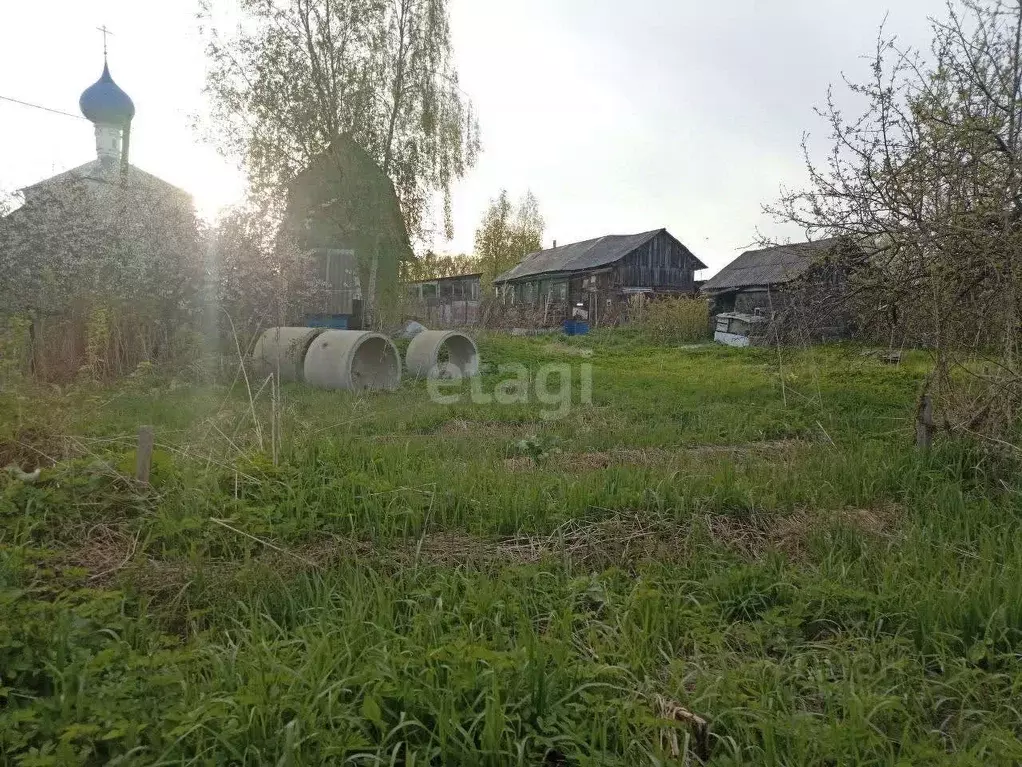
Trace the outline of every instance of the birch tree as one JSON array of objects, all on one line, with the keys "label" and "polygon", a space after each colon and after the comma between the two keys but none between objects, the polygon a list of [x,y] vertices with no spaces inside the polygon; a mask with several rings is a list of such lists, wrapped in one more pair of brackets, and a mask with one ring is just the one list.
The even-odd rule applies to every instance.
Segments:
[{"label": "birch tree", "polygon": [[545,224],[539,209],[539,203],[531,191],[526,193],[516,207],[512,202],[506,190],[501,190],[497,197],[492,200],[475,235],[476,254],[480,261],[488,283],[515,266],[526,256],[541,249]]},{"label": "birch tree", "polygon": [[[294,176],[327,151],[336,138],[346,133],[365,149],[394,184],[412,239],[426,239],[432,233],[434,202],[442,199],[444,233],[452,237],[450,188],[474,163],[479,147],[477,122],[470,103],[461,90],[453,58],[447,0],[236,0],[242,19],[232,32],[221,16],[222,0],[203,0],[201,13],[208,57],[207,89],[213,113],[213,134],[223,151],[242,160],[256,191],[277,194]],[[375,296],[376,263],[371,271],[368,296]]]}]

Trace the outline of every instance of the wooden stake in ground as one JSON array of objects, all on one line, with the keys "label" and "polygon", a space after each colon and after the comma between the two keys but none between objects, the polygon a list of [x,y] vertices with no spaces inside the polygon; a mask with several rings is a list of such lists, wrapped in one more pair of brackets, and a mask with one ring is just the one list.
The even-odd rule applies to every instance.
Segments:
[{"label": "wooden stake in ground", "polygon": [[932,399],[929,395],[925,395],[921,400],[917,424],[917,448],[924,450],[929,450],[932,445],[934,428]]},{"label": "wooden stake in ground", "polygon": [[152,458],[155,442],[154,428],[151,426],[142,426],[139,431],[136,465],[136,479],[144,485],[148,485],[150,481]]}]

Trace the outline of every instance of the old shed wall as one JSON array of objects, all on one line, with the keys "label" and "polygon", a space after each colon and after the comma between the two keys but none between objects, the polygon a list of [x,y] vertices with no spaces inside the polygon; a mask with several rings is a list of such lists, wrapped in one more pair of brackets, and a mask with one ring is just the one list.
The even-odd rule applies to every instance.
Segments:
[{"label": "old shed wall", "polygon": [[695,260],[691,253],[666,232],[662,232],[619,262],[615,268],[615,281],[619,287],[654,288],[668,290],[675,292],[694,292]]}]

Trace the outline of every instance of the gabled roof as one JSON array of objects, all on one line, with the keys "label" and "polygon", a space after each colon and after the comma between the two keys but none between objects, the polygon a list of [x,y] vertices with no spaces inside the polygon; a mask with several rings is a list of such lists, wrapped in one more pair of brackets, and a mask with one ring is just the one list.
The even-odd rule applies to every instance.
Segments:
[{"label": "gabled roof", "polygon": [[474,273],[455,275],[450,276],[406,281],[405,284],[410,285],[425,284],[466,280],[481,279],[485,273]]},{"label": "gabled roof", "polygon": [[[652,231],[630,235],[611,235],[540,251],[527,256],[519,265],[496,278],[495,283],[503,283],[537,275],[588,271],[616,263],[662,233],[672,236],[664,228]],[[679,243],[684,250],[694,259],[696,271],[707,267]]]},{"label": "gabled roof", "polygon": [[[119,183],[123,179],[121,162],[105,163],[97,159],[20,189],[26,194],[74,180],[85,180],[103,183]],[[176,194],[190,199],[190,195],[183,190],[133,165],[129,165],[127,171],[127,179],[129,183],[136,184],[168,194]]]},{"label": "gabled roof", "polygon": [[841,238],[832,238],[813,242],[792,244],[745,252],[703,285],[702,291],[717,292],[759,286],[765,286],[789,283],[804,275],[813,264],[827,255],[841,242]]},{"label": "gabled roof", "polygon": [[399,261],[413,261],[414,255],[409,236],[393,182],[376,161],[353,137],[346,133],[335,138],[327,150],[313,157],[307,167],[296,175],[288,185],[286,213],[287,227],[304,247],[333,247],[339,242],[359,252],[369,252],[375,248]]}]

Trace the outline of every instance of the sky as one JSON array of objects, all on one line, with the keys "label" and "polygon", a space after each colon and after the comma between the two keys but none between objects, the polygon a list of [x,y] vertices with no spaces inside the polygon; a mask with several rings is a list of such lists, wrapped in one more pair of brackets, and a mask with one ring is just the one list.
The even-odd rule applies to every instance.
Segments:
[{"label": "sky", "polygon": [[[799,143],[807,131],[814,150],[826,151],[826,127],[813,111],[843,74],[858,80],[868,75],[868,60],[881,22],[906,45],[927,46],[927,15],[941,12],[943,0],[509,0],[450,0],[455,52],[463,90],[472,98],[480,119],[484,150],[477,164],[454,190],[455,239],[433,243],[439,251],[471,252],[474,231],[489,201],[504,187],[516,198],[531,188],[546,220],[546,245],[666,227],[711,268],[701,276],[712,275],[763,234],[798,239],[801,233],[780,227],[762,212],[762,205],[776,199],[782,186],[801,187],[806,177]],[[204,115],[204,62],[193,0],[50,0],[45,3],[3,3],[0,18],[0,95],[78,115],[78,96],[102,71],[102,36],[95,27],[108,25],[111,72],[137,105],[132,134],[132,163],[193,193],[200,213],[208,218],[244,194],[244,176],[204,142],[192,123]],[[90,123],[0,100],[0,189],[16,189],[95,158]]]}]

